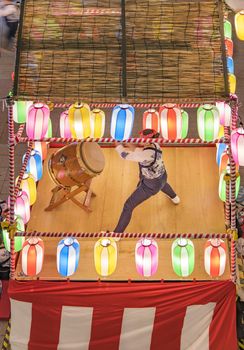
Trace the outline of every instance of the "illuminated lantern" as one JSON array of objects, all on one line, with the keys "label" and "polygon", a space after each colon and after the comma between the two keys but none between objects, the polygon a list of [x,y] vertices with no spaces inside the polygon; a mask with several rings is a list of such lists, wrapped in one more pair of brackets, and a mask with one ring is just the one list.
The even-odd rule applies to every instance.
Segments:
[{"label": "illuminated lantern", "polygon": [[135,259],[137,272],[142,276],[145,277],[149,277],[156,273],[158,266],[158,246],[156,241],[151,239],[142,239],[137,242],[135,250]]},{"label": "illuminated lantern", "polygon": [[226,53],[228,57],[232,57],[233,55],[233,41],[230,39],[226,38],[225,41],[225,43]]},{"label": "illuminated lantern", "polygon": [[205,246],[204,255],[204,260],[205,272],[212,277],[218,277],[224,274],[226,263],[226,246],[224,241],[220,239],[209,239],[206,244]]},{"label": "illuminated lantern", "polygon": [[63,276],[69,276],[73,275],[76,271],[78,266],[79,260],[80,250],[80,246],[79,242],[75,239],[74,239],[70,237],[68,238],[62,239],[59,243],[57,249],[57,269],[59,273]]},{"label": "illuminated lantern", "polygon": [[224,126],[230,126],[231,124],[231,107],[225,102],[216,102],[216,106],[219,112],[220,120],[220,124]]},{"label": "illuminated lantern", "polygon": [[241,125],[241,127],[231,132],[231,149],[234,161],[235,161],[235,163],[241,166],[244,166],[244,129]]},{"label": "illuminated lantern", "polygon": [[242,10],[235,14],[235,24],[236,34],[239,40],[244,40],[244,10]]},{"label": "illuminated lantern", "polygon": [[47,153],[47,143],[45,142],[40,142],[38,141],[33,143],[33,147],[32,147],[35,151],[39,152],[41,157],[42,161],[46,159]]},{"label": "illuminated lantern", "polygon": [[126,139],[128,139],[131,135],[132,130],[134,121],[134,109],[132,106],[125,104],[121,104],[123,105],[118,105],[113,108],[111,122],[111,127],[110,129],[111,137],[119,141]]},{"label": "illuminated lantern", "polygon": [[14,211],[15,215],[20,216],[25,224],[29,221],[30,217],[30,206],[29,199],[27,193],[23,191],[19,191],[18,195],[17,195],[14,207]]},{"label": "illuminated lantern", "polygon": [[77,138],[83,138],[90,137],[91,133],[90,117],[91,113],[89,105],[84,103],[78,104],[80,103],[75,103],[69,107],[68,114],[68,118],[72,137]]},{"label": "illuminated lantern", "polygon": [[214,105],[206,104],[198,108],[197,113],[197,121],[199,137],[204,141],[212,141],[218,138],[219,128],[220,124],[219,123],[220,120],[219,113],[218,109]]},{"label": "illuminated lantern", "polygon": [[181,277],[187,277],[193,272],[194,268],[195,259],[194,248],[193,242],[189,239],[179,238],[174,241],[172,245],[171,251],[172,257],[172,263],[173,269],[176,274]]},{"label": "illuminated lantern", "polygon": [[70,129],[68,114],[68,110],[62,112],[60,116],[60,136],[63,138],[70,138],[72,137]]},{"label": "illuminated lantern", "polygon": [[234,74],[230,74],[229,72],[228,76],[229,88],[231,94],[234,94],[236,90],[236,78]]},{"label": "illuminated lantern", "polygon": [[50,116],[50,111],[48,106],[42,103],[34,103],[34,104],[30,106],[28,111],[26,123],[26,132],[28,137],[32,139],[41,139],[45,137],[48,131]]},{"label": "illuminated lantern", "polygon": [[34,237],[30,237],[32,238],[27,239],[23,245],[22,252],[21,261],[23,273],[28,276],[34,276],[40,273],[42,269],[44,257],[44,243],[40,238]]},{"label": "illuminated lantern", "polygon": [[159,114],[159,112],[152,108],[147,110],[143,113],[143,130],[146,129],[152,129],[158,132],[160,131]]},{"label": "illuminated lantern", "polygon": [[234,62],[232,58],[233,57],[227,57],[227,65],[228,73],[233,74],[234,74]]},{"label": "illuminated lantern", "polygon": [[216,138],[220,139],[224,137],[224,126],[222,125],[220,125],[219,130],[218,137]]},{"label": "illuminated lantern", "polygon": [[227,20],[225,20],[224,23],[224,34],[225,38],[233,39],[232,38],[232,27],[231,23]]},{"label": "illuminated lantern", "polygon": [[13,107],[13,118],[16,123],[25,123],[26,121],[27,116],[29,107],[33,104],[33,102],[19,101],[15,101]]},{"label": "illuminated lantern", "polygon": [[170,140],[178,139],[181,138],[182,128],[182,119],[181,110],[173,104],[166,104],[159,108],[160,121],[161,127],[161,133],[164,138]]},{"label": "illuminated lantern", "polygon": [[[15,252],[17,252],[21,250],[23,245],[25,241],[25,237],[14,237],[14,246]],[[9,234],[7,230],[3,229],[3,239],[4,245],[6,250],[10,252],[10,243]],[[25,230],[25,226],[23,221],[21,217],[19,216],[15,216],[15,220],[17,225],[17,231],[20,232],[24,232]]]},{"label": "illuminated lantern", "polygon": [[[36,189],[36,185],[34,176],[29,173],[25,173],[21,182],[20,187],[21,190],[27,193],[29,201],[30,206],[34,204],[36,200],[37,193]],[[18,181],[18,176],[16,179],[16,185]]]},{"label": "illuminated lantern", "polygon": [[189,124],[189,117],[187,112],[183,110],[181,110],[182,121],[182,125],[181,138],[183,139],[187,137]]},{"label": "illuminated lantern", "polygon": [[[230,170],[228,165],[225,170],[224,169],[220,175],[219,182],[219,197],[224,203],[226,200],[226,186],[229,186],[229,191],[230,197],[231,199],[231,184],[229,180],[228,182],[228,178],[230,181]],[[240,186],[240,176],[238,172],[236,175],[236,185],[235,194],[235,198],[237,198],[239,192]]]},{"label": "illuminated lantern", "polygon": [[220,144],[216,144],[217,151],[216,154],[216,162],[218,166],[219,166],[222,153],[226,150],[227,146],[225,143],[218,143]]},{"label": "illuminated lantern", "polygon": [[[221,172],[225,170],[226,170],[227,167],[230,163],[228,151],[228,146],[227,146],[225,151],[221,154],[220,158],[219,167],[219,174],[223,173]],[[239,168],[238,164],[236,164],[236,172],[238,172]]]},{"label": "illuminated lantern", "polygon": [[51,138],[52,136],[52,122],[50,118],[48,124],[48,129],[45,136],[47,138]]},{"label": "illuminated lantern", "polygon": [[96,138],[98,138],[103,137],[105,129],[105,114],[102,110],[98,109],[93,109],[91,113],[91,137]]},{"label": "illuminated lantern", "polygon": [[105,277],[110,275],[115,271],[117,263],[117,246],[115,241],[111,238],[100,238],[96,243],[94,247],[94,259],[96,272],[100,275]]},{"label": "illuminated lantern", "polygon": [[11,80],[14,81],[14,75],[15,77],[14,70],[11,74]]},{"label": "illuminated lantern", "polygon": [[[35,181],[39,181],[42,177],[43,171],[42,165],[42,161],[41,156],[39,152],[35,150],[32,150],[27,164],[26,171],[28,173],[32,174],[35,180]],[[25,155],[24,155],[23,160],[24,162],[24,159]]]}]

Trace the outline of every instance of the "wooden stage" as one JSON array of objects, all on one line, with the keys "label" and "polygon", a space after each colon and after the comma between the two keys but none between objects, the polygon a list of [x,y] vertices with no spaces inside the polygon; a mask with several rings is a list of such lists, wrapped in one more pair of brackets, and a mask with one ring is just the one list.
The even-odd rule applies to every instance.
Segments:
[{"label": "wooden stage", "polygon": [[[174,205],[163,193],[159,193],[135,209],[131,222],[126,231],[133,232],[194,233],[225,233],[223,203],[218,198],[218,169],[215,161],[216,147],[209,147],[181,148],[172,147],[163,149],[163,155],[168,174],[168,180],[181,199],[180,205]],[[45,162],[43,179],[39,182],[37,200],[31,211],[31,218],[28,224],[28,231],[97,232],[104,230],[113,230],[119,217],[124,202],[136,186],[138,178],[138,167],[136,163],[122,160],[113,148],[103,148],[106,161],[104,172],[93,180],[92,187],[97,196],[92,199],[91,207],[93,211],[88,213],[81,209],[70,200],[49,212],[43,210],[48,206],[51,196],[51,190],[55,185],[48,174],[47,165],[51,153],[57,151],[50,148],[48,158]],[[121,280],[130,278],[136,280],[141,279],[136,270],[134,259],[134,248],[137,240],[129,239],[124,239],[117,242],[118,246],[118,263],[115,273],[108,277],[109,280]],[[70,278],[76,280],[95,280],[99,277],[95,270],[93,258],[93,250],[96,239],[79,239],[80,245],[80,262],[77,272]],[[156,279],[179,280],[171,267],[171,248],[172,240],[157,240],[159,249],[159,265],[157,273],[147,280]],[[57,245],[60,239],[52,238],[44,238],[45,252],[43,269],[39,277],[46,279],[62,279],[56,269],[56,253]],[[204,271],[203,257],[206,240],[194,240],[195,252],[195,268],[193,273],[188,279],[206,280],[211,278]],[[224,275],[219,279],[229,279],[230,273],[228,255],[226,269]],[[27,279],[21,274],[20,258],[17,268],[17,279]]]}]

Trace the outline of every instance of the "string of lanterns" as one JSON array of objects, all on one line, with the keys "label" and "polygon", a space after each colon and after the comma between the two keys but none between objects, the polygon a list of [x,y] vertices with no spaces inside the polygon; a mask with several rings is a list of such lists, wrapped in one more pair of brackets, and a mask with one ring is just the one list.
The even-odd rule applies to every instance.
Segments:
[{"label": "string of lanterns", "polygon": [[[136,243],[134,253],[135,265],[137,273],[144,278],[153,276],[157,271],[159,263],[159,250],[156,240],[147,238],[143,238]],[[189,277],[194,271],[196,259],[194,245],[191,239],[179,238],[173,241],[171,248],[171,258],[172,268],[175,274],[180,277]],[[118,258],[118,249],[116,241],[111,238],[101,238],[94,244],[94,264],[96,272],[99,276],[106,277],[111,276],[116,270]],[[78,270],[80,255],[80,245],[77,239],[70,237],[60,240],[57,246],[56,260],[58,273],[65,278],[71,276]],[[226,252],[227,250],[225,242],[221,239],[208,239],[204,248],[204,267],[207,274],[213,278],[220,277],[224,273],[226,265]],[[41,272],[44,260],[44,242],[39,238],[35,237],[31,237],[24,242],[21,257],[21,264],[24,274],[28,276],[36,276]]]}]

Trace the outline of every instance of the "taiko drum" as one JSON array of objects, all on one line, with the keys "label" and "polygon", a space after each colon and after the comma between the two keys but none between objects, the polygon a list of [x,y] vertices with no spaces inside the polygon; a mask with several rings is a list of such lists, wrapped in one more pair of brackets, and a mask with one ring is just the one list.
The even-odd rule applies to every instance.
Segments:
[{"label": "taiko drum", "polygon": [[105,165],[105,161],[103,153],[101,147],[97,143],[91,142],[92,143],[85,142],[80,143],[74,143],[64,147],[53,154],[49,160],[48,165],[49,172],[54,182],[59,185],[66,187],[70,187],[83,184],[92,178],[100,174],[103,170]]}]

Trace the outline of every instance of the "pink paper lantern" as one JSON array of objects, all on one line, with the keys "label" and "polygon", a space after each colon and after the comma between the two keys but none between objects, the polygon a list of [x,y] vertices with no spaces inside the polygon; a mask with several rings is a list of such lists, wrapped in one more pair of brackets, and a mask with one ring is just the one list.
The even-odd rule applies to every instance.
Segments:
[{"label": "pink paper lantern", "polygon": [[30,217],[30,205],[28,196],[26,192],[24,191],[19,191],[18,195],[17,195],[15,204],[14,209],[15,215],[20,216],[25,224],[29,221]]},{"label": "pink paper lantern", "polygon": [[231,149],[232,153],[235,163],[241,166],[244,166],[244,129],[241,125],[241,127],[231,132]]},{"label": "pink paper lantern", "polygon": [[50,115],[50,111],[48,106],[42,103],[34,103],[33,105],[29,107],[26,124],[26,130],[27,136],[31,139],[43,139],[47,133],[49,124]]},{"label": "pink paper lantern", "polygon": [[70,127],[68,115],[68,110],[64,111],[63,111],[60,116],[60,136],[63,138],[70,138],[72,137]]},{"label": "pink paper lantern", "polygon": [[205,246],[204,256],[204,260],[205,272],[212,277],[218,277],[224,274],[226,263],[226,246],[224,241],[220,239],[211,239],[209,240],[208,240]]},{"label": "pink paper lantern", "polygon": [[142,276],[145,277],[149,277],[156,273],[158,266],[158,246],[156,241],[152,239],[142,239],[137,242],[135,250],[135,259],[137,272]]},{"label": "pink paper lantern", "polygon": [[152,108],[147,110],[143,113],[143,130],[146,129],[152,129],[158,132],[160,131],[159,115],[158,111]]},{"label": "pink paper lantern", "polygon": [[216,106],[219,112],[220,120],[220,124],[224,126],[230,126],[231,124],[231,107],[225,102],[216,102]]},{"label": "pink paper lantern", "polygon": [[22,253],[21,259],[22,269],[25,275],[30,276],[34,276],[40,273],[42,269],[44,257],[44,242],[39,238],[35,237],[31,237],[23,244]]},{"label": "pink paper lantern", "polygon": [[181,111],[176,105],[172,104],[166,104],[161,107],[160,106],[159,112],[161,127],[161,133],[164,138],[169,140],[180,139],[182,134],[182,118]]}]

